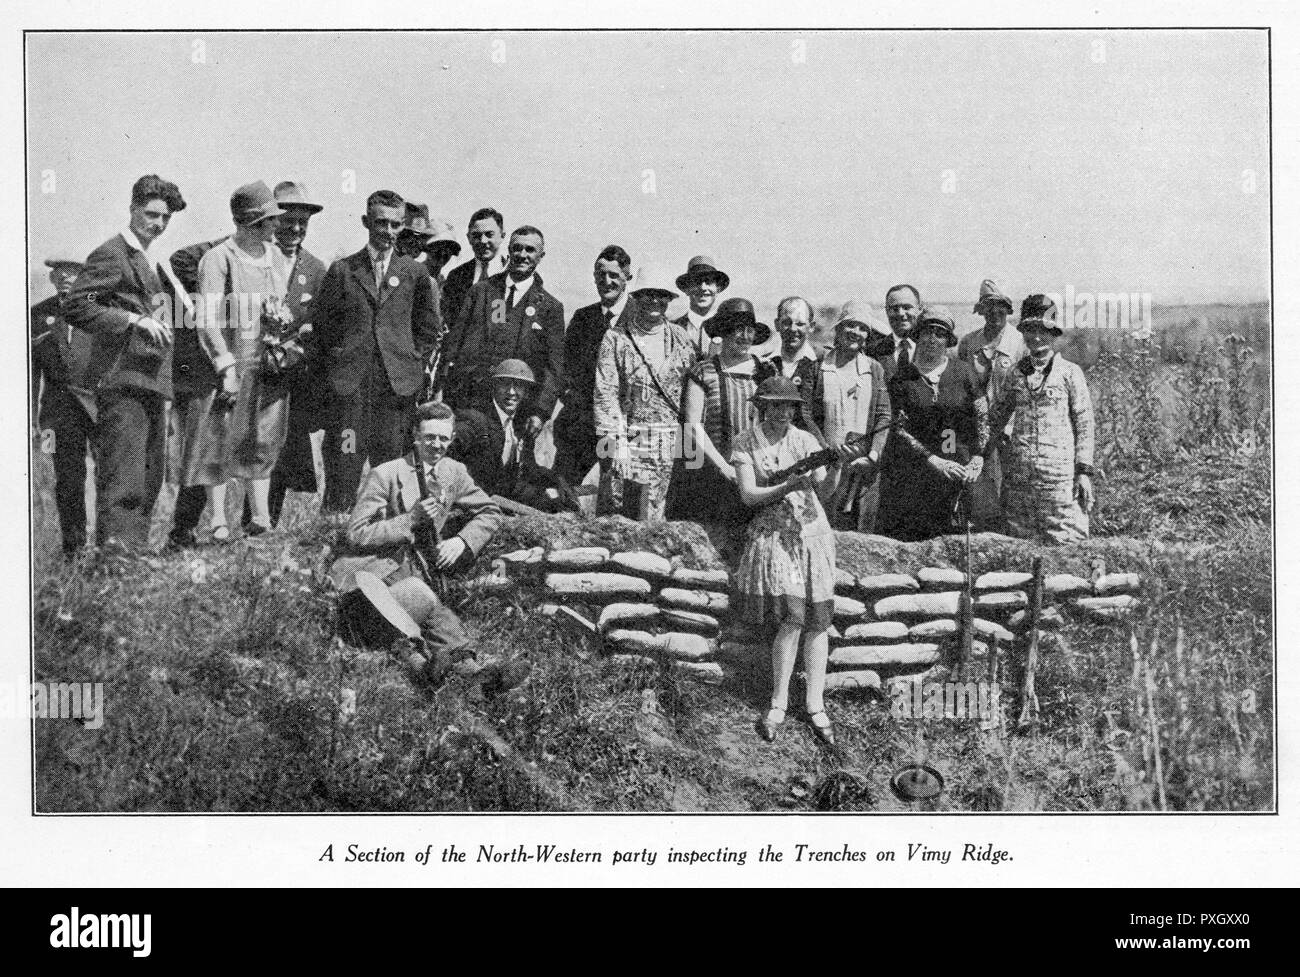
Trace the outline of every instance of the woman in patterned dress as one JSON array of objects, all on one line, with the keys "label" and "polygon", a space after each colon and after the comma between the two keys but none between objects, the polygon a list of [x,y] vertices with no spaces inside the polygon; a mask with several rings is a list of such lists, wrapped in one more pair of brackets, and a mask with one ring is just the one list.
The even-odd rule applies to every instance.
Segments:
[{"label": "woman in patterned dress", "polygon": [[611,328],[604,334],[597,358],[594,392],[594,407],[601,472],[597,514],[620,513],[635,520],[662,521],[681,428],[680,405],[685,378],[695,361],[695,349],[684,329],[666,320],[666,309],[677,293],[651,282],[635,290],[636,311],[626,328]]},{"label": "woman in patterned dress", "polygon": [[969,365],[946,355],[957,342],[952,318],[940,309],[923,310],[915,326],[916,352],[913,361],[900,368],[888,385],[896,423],[883,458],[880,506],[875,531],[905,541],[918,541],[960,531],[967,521],[969,488],[979,479],[989,438],[987,402],[978,379]]},{"label": "woman in patterned dress", "polygon": [[751,400],[758,383],[777,372],[771,362],[756,357],[751,350],[771,337],[770,327],[757,321],[752,304],[741,297],[723,301],[714,315],[703,323],[710,338],[721,341],[720,353],[698,363],[688,376],[684,394],[685,429],[693,442],[685,444],[670,489],[669,517],[741,527],[750,516],[737,488],[736,472],[729,460],[734,439],[757,423],[757,412]]},{"label": "woman in patterned dress", "polygon": [[772,742],[786,714],[790,682],[802,637],[805,671],[805,705],[815,733],[825,744],[834,745],[834,731],[823,701],[828,654],[828,634],[834,606],[835,539],[818,495],[832,494],[839,469],[823,469],[770,485],[771,475],[821,449],[815,437],[791,424],[803,400],[790,378],[772,377],[760,384],[754,396],[762,421],[735,439],[730,460],[735,467],[742,500],[757,511],[747,528],[746,543],[736,576],[738,616],[743,620],[777,629],[772,647],[773,686],[770,707],[757,726],[765,741]]},{"label": "woman in patterned dress", "polygon": [[1089,534],[1089,515],[1094,499],[1091,478],[1093,474],[1094,419],[1089,390],[1080,366],[1057,355],[1053,343],[1064,332],[1057,322],[1055,303],[1038,293],[1024,299],[1018,326],[1030,353],[1009,373],[990,415],[992,429],[999,432],[1013,411],[1012,432],[1003,450],[1002,505],[1013,535],[1042,542],[1062,544],[1086,539]]}]

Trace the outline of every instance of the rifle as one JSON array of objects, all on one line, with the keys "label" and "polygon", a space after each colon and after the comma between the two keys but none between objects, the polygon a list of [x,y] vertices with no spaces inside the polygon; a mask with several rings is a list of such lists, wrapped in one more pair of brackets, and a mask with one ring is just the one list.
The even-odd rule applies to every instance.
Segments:
[{"label": "rifle", "polygon": [[[789,466],[774,473],[768,480],[769,485],[780,484],[792,477],[796,477],[832,463],[841,458],[840,449],[833,447],[827,447],[811,454]],[[879,431],[892,429],[907,422],[906,413],[900,410],[896,417],[870,431],[861,433],[852,432],[846,436],[845,445],[854,447],[853,456],[845,460],[851,461],[864,456],[870,451],[871,440]]]},{"label": "rifle", "polygon": [[[425,552],[425,547],[429,547],[436,553],[437,547],[441,540],[439,529],[436,521],[430,520],[413,529],[415,537],[414,554],[416,563],[424,579],[441,599],[445,601],[447,590],[445,575],[431,567]],[[421,502],[430,495],[424,468],[424,463],[416,445],[414,460]]]}]

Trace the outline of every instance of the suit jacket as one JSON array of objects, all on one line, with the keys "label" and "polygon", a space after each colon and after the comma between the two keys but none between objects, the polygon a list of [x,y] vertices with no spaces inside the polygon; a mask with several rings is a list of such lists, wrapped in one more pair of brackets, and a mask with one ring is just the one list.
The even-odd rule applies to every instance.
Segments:
[{"label": "suit jacket", "polygon": [[36,413],[40,384],[44,381],[46,397],[41,407],[41,427],[51,426],[55,418],[47,416],[56,400],[49,395],[56,388],[66,389],[81,403],[90,416],[94,418],[93,395],[85,384],[95,337],[69,324],[64,317],[61,300],[55,294],[30,308],[30,332],[33,368],[31,374],[33,414]]},{"label": "suit jacket", "polygon": [[[880,363],[884,371],[884,375],[887,383],[894,377],[898,370],[896,351],[896,338],[892,333],[886,336],[882,335],[871,337],[865,350],[867,354]],[[909,337],[912,344],[911,354],[914,359],[916,350],[914,335]]]},{"label": "suit jacket", "polygon": [[[337,581],[345,581],[358,571],[385,559],[400,564],[408,559],[416,541],[412,527],[410,511],[421,498],[414,453],[384,463],[371,470],[359,494],[351,516],[348,533],[351,554],[335,562],[330,575]],[[474,481],[463,464],[445,456],[434,467],[434,478],[429,484],[430,491],[441,488],[444,502],[441,512],[435,521],[441,539],[449,522],[460,525],[455,534],[464,540],[470,553],[476,556],[498,528],[503,517],[499,508]]]},{"label": "suit jacket", "polygon": [[[178,397],[201,395],[216,388],[218,380],[210,359],[200,346],[197,334],[197,324],[192,315],[187,315],[181,327],[175,330],[173,340],[173,381],[174,391]],[[191,297],[199,293],[198,268],[200,260],[211,248],[228,238],[224,237],[213,241],[197,243],[178,250],[169,259],[173,272],[184,289]],[[171,284],[164,281],[164,288]]]},{"label": "suit jacket", "polygon": [[95,249],[88,257],[63,306],[67,322],[94,335],[87,383],[100,389],[135,389],[155,393],[169,400],[172,395],[172,346],[156,345],[130,323],[131,314],[170,321],[171,296],[164,291],[155,264],[150,258],[128,245],[120,233]]},{"label": "suit jacket", "polygon": [[[564,384],[562,394],[563,406],[555,426],[561,428],[577,426],[589,427],[594,435],[594,394],[596,363],[601,343],[608,327],[603,306],[599,302],[579,309],[575,312],[564,337]],[[629,328],[636,314],[636,300],[629,295],[622,311],[613,324],[615,328]]]},{"label": "suit jacket", "polygon": [[[443,297],[442,309],[445,323],[449,326],[455,323],[458,318],[466,297],[474,284],[474,277],[477,260],[471,251],[470,258],[447,273]],[[504,270],[505,264],[505,244],[489,264],[489,274]]]},{"label": "suit jacket", "polygon": [[516,296],[514,307],[505,312],[507,274],[503,272],[478,282],[469,292],[457,321],[447,336],[440,369],[447,401],[454,406],[470,407],[487,396],[492,368],[503,359],[518,358],[528,363],[538,381],[531,400],[522,407],[520,412],[549,419],[560,392],[564,366],[564,316],[562,304],[545,290],[541,276],[534,272],[532,285],[526,293]]},{"label": "suit jacket", "polygon": [[548,512],[559,511],[562,507],[559,500],[548,497],[545,490],[558,487],[553,473],[541,467],[536,460],[534,438],[525,433],[527,419],[522,410],[515,414],[513,425],[519,448],[516,459],[504,464],[501,459],[505,444],[504,432],[493,405],[488,404],[476,409],[464,409],[456,411],[455,437],[449,455],[464,464],[475,482],[491,495],[499,495]]},{"label": "suit jacket", "polygon": [[319,344],[314,320],[317,301],[327,270],[324,264],[311,253],[300,247],[293,266],[289,273],[285,301],[299,330],[301,343],[307,355],[307,369],[297,377],[292,386],[291,409],[318,408],[319,394],[327,381],[323,370],[324,356]]},{"label": "suit jacket", "polygon": [[377,288],[368,252],[364,247],[357,253],[332,263],[323,278],[313,311],[313,332],[324,355],[329,388],[338,396],[355,394],[369,365],[372,352],[376,347],[392,392],[401,397],[417,395],[423,384],[425,365],[436,343],[441,327],[440,301],[437,288],[423,265],[394,251],[381,286]]}]

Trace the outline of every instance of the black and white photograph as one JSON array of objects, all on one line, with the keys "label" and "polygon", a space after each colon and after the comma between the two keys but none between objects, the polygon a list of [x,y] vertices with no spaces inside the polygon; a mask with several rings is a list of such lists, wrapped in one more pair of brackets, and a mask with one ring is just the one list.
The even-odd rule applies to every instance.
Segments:
[{"label": "black and white photograph", "polygon": [[[1278,576],[1290,558],[1275,521],[1284,506],[1286,321],[1273,331],[1283,296],[1279,106],[1295,80],[1265,17],[1169,24],[1080,9],[1078,18],[789,23],[555,19],[301,23],[246,18],[193,30],[181,15],[23,25],[6,128],[25,192],[10,265],[24,261],[29,346],[10,349],[13,525],[4,538],[14,577],[4,712],[11,815],[36,834],[66,830],[132,850],[220,836],[311,884],[348,884],[345,861],[370,862],[372,884],[403,884],[450,839],[469,854],[459,876],[526,871],[593,880],[695,871],[723,885],[802,861],[848,885],[859,855],[878,884],[982,884],[1062,870],[1069,837],[1116,879],[1156,864],[1169,880],[1213,880],[1216,858],[1246,885],[1285,870],[1255,850],[1281,832]],[[781,867],[761,865],[759,840],[772,836],[792,852]],[[194,872],[232,871],[212,849]]]}]

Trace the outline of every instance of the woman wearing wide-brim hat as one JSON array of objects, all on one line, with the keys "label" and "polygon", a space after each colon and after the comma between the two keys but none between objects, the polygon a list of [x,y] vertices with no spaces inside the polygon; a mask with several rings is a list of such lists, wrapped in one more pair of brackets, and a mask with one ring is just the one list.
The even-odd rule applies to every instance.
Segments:
[{"label": "woman wearing wide-brim hat", "polygon": [[1089,515],[1093,502],[1094,417],[1089,389],[1080,366],[1056,354],[1054,345],[1064,331],[1058,323],[1055,303],[1045,295],[1035,293],[1023,301],[1018,326],[1029,352],[1008,375],[998,398],[992,403],[990,425],[999,433],[1011,416],[1011,432],[1003,448],[1002,504],[1012,535],[1049,543],[1070,543],[1089,536]]},{"label": "woman wearing wide-brim hat", "polygon": [[882,463],[881,496],[875,531],[901,540],[914,541],[964,531],[969,511],[969,486],[979,478],[989,437],[987,404],[980,381],[968,364],[947,355],[958,343],[952,318],[942,309],[923,309],[915,326],[916,352],[911,362],[897,372],[888,385],[894,419],[905,416],[895,427]]},{"label": "woman wearing wide-brim hat", "polygon": [[285,290],[270,247],[278,216],[284,213],[267,185],[259,180],[236,189],[229,200],[236,233],[205,252],[198,265],[198,339],[220,380],[219,389],[193,399],[183,421],[186,431],[182,476],[184,485],[207,487],[214,541],[229,539],[225,508],[226,481],[232,477],[245,480],[252,518],[245,534],[257,535],[270,529],[269,495],[270,477],[287,435],[290,390],[283,384],[265,383],[262,372],[263,336],[269,324],[277,326],[287,311],[282,301]]},{"label": "woman wearing wide-brim hat", "polygon": [[769,742],[775,739],[786,715],[790,682],[801,643],[805,668],[805,706],[816,736],[829,746],[834,744],[834,731],[823,700],[828,653],[828,633],[834,608],[835,538],[819,497],[833,493],[838,469],[826,467],[771,485],[773,475],[821,449],[815,436],[791,424],[804,401],[791,379],[776,375],[759,384],[753,398],[762,420],[736,438],[731,455],[742,500],[756,511],[747,528],[745,548],[735,577],[736,609],[739,619],[776,630],[772,646],[772,692],[769,708],[757,723],[760,734]]},{"label": "woman wearing wide-brim hat", "polygon": [[739,496],[735,470],[729,460],[734,439],[758,423],[758,411],[751,399],[759,383],[776,372],[772,364],[755,356],[751,350],[771,337],[770,326],[757,321],[752,303],[742,298],[730,298],[721,303],[714,315],[703,323],[710,337],[720,341],[719,353],[696,364],[687,377],[683,399],[684,443],[670,489],[669,518],[739,526],[748,521],[749,511]]}]

